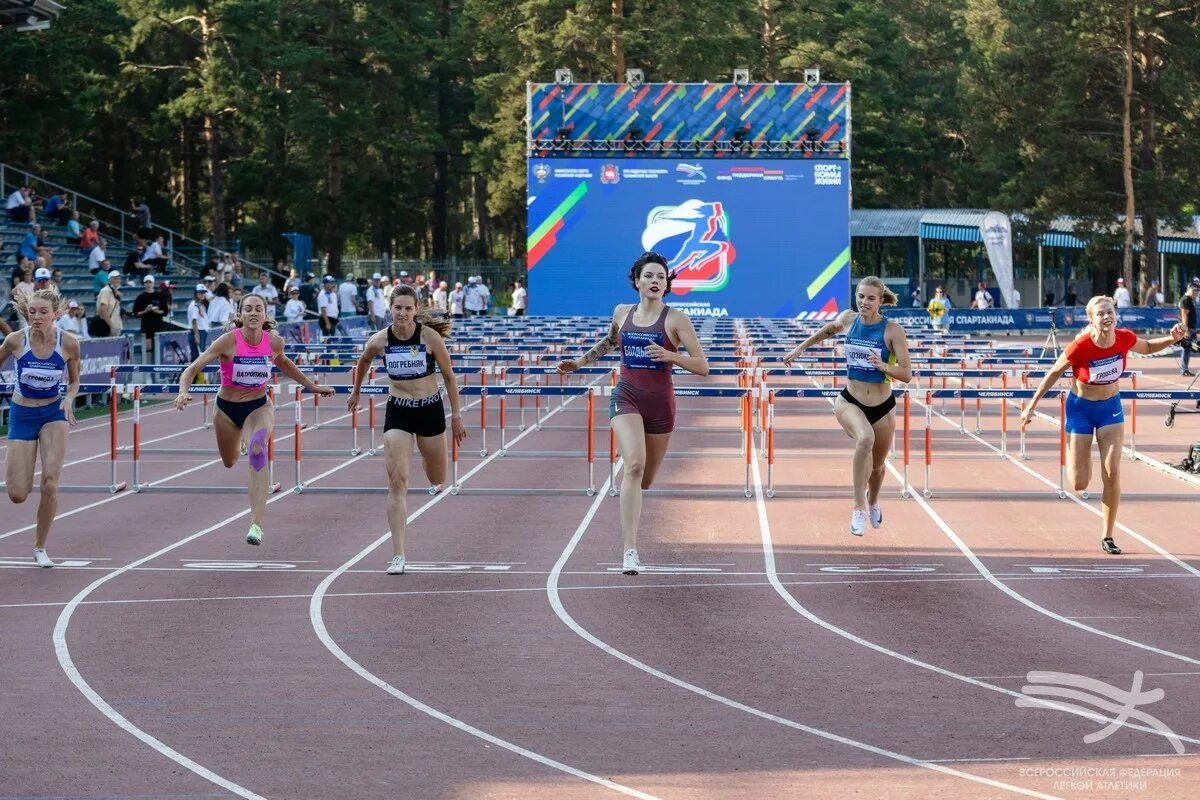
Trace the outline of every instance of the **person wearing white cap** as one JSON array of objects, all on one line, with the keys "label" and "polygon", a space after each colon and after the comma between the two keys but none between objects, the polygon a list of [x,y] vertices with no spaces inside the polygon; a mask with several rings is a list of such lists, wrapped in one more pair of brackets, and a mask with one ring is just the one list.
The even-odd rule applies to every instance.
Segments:
[{"label": "person wearing white cap", "polygon": [[381,285],[385,300],[385,302],[390,303],[390,298],[395,287],[389,275],[381,275]]},{"label": "person wearing white cap", "polygon": [[143,279],[143,291],[135,298],[132,311],[133,315],[139,318],[141,322],[141,332],[144,338],[143,360],[149,364],[149,357],[154,351],[154,335],[164,328],[165,303],[163,298],[155,288],[155,279],[153,275],[146,275]]},{"label": "person wearing white cap", "polygon": [[320,323],[323,334],[327,336],[332,335],[338,323],[339,315],[339,306],[337,293],[335,289],[337,280],[331,275],[325,275],[322,284],[322,289],[317,298],[317,309],[320,316]]},{"label": "person wearing white cap", "polygon": [[84,308],[74,300],[70,300],[67,305],[67,313],[59,317],[55,324],[60,330],[71,333],[81,340],[90,339],[87,329],[87,322]]},{"label": "person wearing white cap", "polygon": [[1117,286],[1113,294],[1113,299],[1117,309],[1127,308],[1132,305],[1130,292],[1126,286],[1123,276],[1117,279]]},{"label": "person wearing white cap", "polygon": [[465,291],[461,282],[456,282],[454,289],[448,296],[448,300],[451,317],[463,317],[464,311]]},{"label": "person wearing white cap", "polygon": [[201,351],[206,350],[209,325],[207,313],[208,305],[208,300],[210,293],[205,283],[200,283],[195,286],[193,299],[187,306],[187,322],[189,330],[188,338],[189,346],[189,361],[195,361]]},{"label": "person wearing white cap", "polygon": [[273,319],[277,316],[277,308],[280,298],[279,291],[270,280],[269,274],[265,271],[259,273],[259,283],[251,292],[263,298],[267,306],[267,312],[269,317]]},{"label": "person wearing white cap", "polygon": [[383,327],[386,322],[387,312],[387,298],[381,285],[382,275],[377,272],[372,275],[371,283],[366,292],[366,301],[370,324],[372,330],[377,330]]},{"label": "person wearing white cap", "polygon": [[112,270],[108,275],[108,283],[97,295],[96,302],[97,316],[108,324],[108,330],[104,335],[111,336],[121,336],[123,325],[120,289],[123,280],[123,276],[120,270]]},{"label": "person wearing white cap", "polygon": [[434,308],[444,314],[448,313],[448,285],[446,281],[440,281],[432,295],[432,304]]},{"label": "person wearing white cap", "polygon": [[35,270],[34,275],[35,290],[49,288],[49,283],[52,276],[51,270],[45,267],[40,267]]},{"label": "person wearing white cap", "polygon": [[304,303],[300,298],[300,290],[298,286],[289,287],[288,294],[288,299],[284,309],[284,320],[289,323],[299,322],[303,320],[306,312],[306,307]]}]

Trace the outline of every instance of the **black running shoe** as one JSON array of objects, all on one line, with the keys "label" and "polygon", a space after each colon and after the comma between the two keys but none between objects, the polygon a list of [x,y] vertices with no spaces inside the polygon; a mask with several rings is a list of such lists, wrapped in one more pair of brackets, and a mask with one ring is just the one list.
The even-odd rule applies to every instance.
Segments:
[{"label": "black running shoe", "polygon": [[1118,555],[1122,553],[1122,551],[1112,538],[1104,538],[1102,541],[1102,547],[1106,553],[1113,555]]}]

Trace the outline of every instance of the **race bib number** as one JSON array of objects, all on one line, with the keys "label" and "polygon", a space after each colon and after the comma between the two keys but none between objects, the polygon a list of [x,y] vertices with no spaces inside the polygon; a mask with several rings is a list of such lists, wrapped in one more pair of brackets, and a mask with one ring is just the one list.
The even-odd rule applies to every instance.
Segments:
[{"label": "race bib number", "polygon": [[663,345],[663,334],[657,333],[634,331],[623,331],[621,335],[622,357],[622,364],[624,368],[636,369],[657,370],[661,371],[666,370],[669,365],[665,362],[654,362],[647,353],[646,348],[651,344]]},{"label": "race bib number", "polygon": [[388,346],[385,351],[385,362],[388,375],[393,379],[410,379],[425,376],[427,369],[427,353],[425,344],[417,345],[398,345]]},{"label": "race bib number", "polygon": [[31,365],[23,368],[21,372],[21,384],[32,391],[43,392],[57,389],[62,381],[63,371],[52,365]]},{"label": "race bib number", "polygon": [[271,362],[266,356],[236,356],[233,361],[231,381],[234,385],[247,388],[260,388],[269,382],[271,374]]},{"label": "race bib number", "polygon": [[1094,385],[1111,384],[1117,382],[1121,375],[1123,364],[1123,355],[1117,354],[1100,359],[1089,361],[1089,383]]},{"label": "race bib number", "polygon": [[846,339],[845,350],[848,369],[853,369],[879,372],[878,368],[871,363],[870,358],[872,353],[879,354],[879,343],[862,340],[854,340]]}]

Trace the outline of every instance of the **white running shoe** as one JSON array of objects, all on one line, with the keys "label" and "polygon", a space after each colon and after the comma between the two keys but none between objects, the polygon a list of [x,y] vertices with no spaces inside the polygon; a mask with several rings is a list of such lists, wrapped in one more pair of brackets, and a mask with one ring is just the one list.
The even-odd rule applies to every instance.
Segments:
[{"label": "white running shoe", "polygon": [[246,538],[247,544],[258,546],[262,544],[263,532],[260,526],[256,524],[252,524],[249,529]]},{"label": "white running shoe", "polygon": [[850,531],[853,535],[860,536],[864,536],[867,516],[867,512],[859,509],[853,509],[850,524]]},{"label": "white running shoe", "polygon": [[392,558],[385,572],[390,575],[395,575],[404,574],[406,565],[406,558],[402,555],[397,555]]},{"label": "white running shoe", "polygon": [[639,574],[640,566],[637,550],[632,548],[624,550],[622,573],[628,575],[635,575]]},{"label": "white running shoe", "polygon": [[47,555],[45,548],[38,548],[34,547],[34,557],[35,561],[39,567],[48,568],[54,567],[56,565]]},{"label": "white running shoe", "polygon": [[883,516],[881,505],[877,504],[869,505],[869,511],[870,521],[873,528],[877,529],[881,527]]}]

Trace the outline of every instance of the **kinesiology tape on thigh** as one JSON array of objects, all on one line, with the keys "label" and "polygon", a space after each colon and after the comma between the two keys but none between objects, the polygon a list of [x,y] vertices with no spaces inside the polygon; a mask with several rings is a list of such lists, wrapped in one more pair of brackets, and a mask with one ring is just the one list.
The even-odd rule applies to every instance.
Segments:
[{"label": "kinesiology tape on thigh", "polygon": [[267,442],[268,432],[266,428],[259,428],[251,437],[248,450],[248,459],[251,467],[256,471],[261,471],[267,464]]}]

